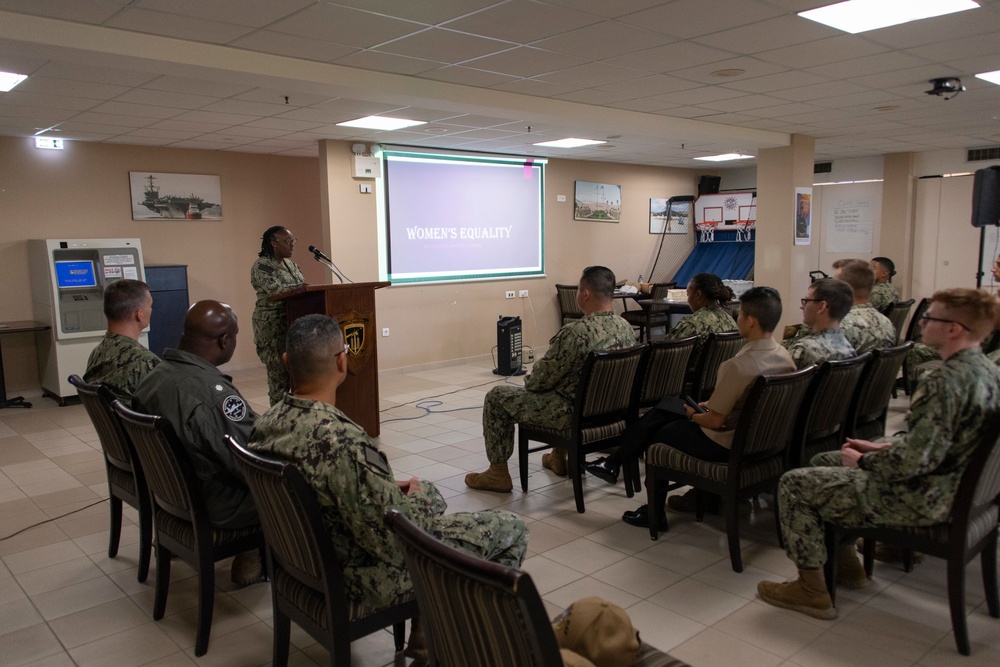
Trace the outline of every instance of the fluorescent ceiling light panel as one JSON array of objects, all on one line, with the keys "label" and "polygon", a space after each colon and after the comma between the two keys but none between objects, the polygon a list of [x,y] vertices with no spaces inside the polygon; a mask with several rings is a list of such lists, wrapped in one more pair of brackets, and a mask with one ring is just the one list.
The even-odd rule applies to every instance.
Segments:
[{"label": "fluorescent ceiling light panel", "polygon": [[573,148],[592,145],[603,144],[607,141],[597,140],[593,140],[573,138],[564,139],[532,144],[538,146],[562,148]]},{"label": "fluorescent ceiling light panel", "polygon": [[730,161],[734,160],[749,159],[753,158],[753,155],[747,155],[739,153],[726,153],[728,154],[723,154],[711,156],[697,157],[693,159],[699,160],[715,162]]},{"label": "fluorescent ceiling light panel", "polygon": [[853,34],[937,16],[978,8],[979,4],[973,0],[847,0],[847,1],[798,13],[802,17]]},{"label": "fluorescent ceiling light panel", "polygon": [[1000,70],[995,70],[995,71],[980,73],[975,75],[976,77],[994,84],[1000,85]]},{"label": "fluorescent ceiling light panel", "polygon": [[383,116],[370,116],[336,124],[339,126],[354,127],[367,129],[384,130],[396,130],[426,124],[426,121],[421,121]]},{"label": "fluorescent ceiling light panel", "polygon": [[28,77],[25,75],[0,71],[0,92],[8,92]]}]

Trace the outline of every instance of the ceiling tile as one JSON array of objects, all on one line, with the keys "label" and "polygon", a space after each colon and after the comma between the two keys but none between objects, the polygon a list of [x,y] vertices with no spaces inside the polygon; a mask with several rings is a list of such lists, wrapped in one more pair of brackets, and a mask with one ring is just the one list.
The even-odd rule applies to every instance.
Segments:
[{"label": "ceiling tile", "polygon": [[257,30],[228,43],[231,46],[261,52],[323,62],[330,62],[348,55],[357,51],[357,47],[350,46],[320,39],[315,39],[268,30]]},{"label": "ceiling tile", "polygon": [[463,64],[469,67],[525,78],[564,69],[582,64],[587,60],[578,57],[530,47],[518,47],[469,61]]},{"label": "ceiling tile", "polygon": [[82,63],[77,63],[62,61],[50,61],[37,71],[38,75],[60,79],[108,84],[129,87],[139,86],[152,80],[158,78],[158,74],[153,73],[94,66]]},{"label": "ceiling tile", "polygon": [[773,106],[784,105],[787,101],[770,96],[757,94],[752,94],[740,97],[699,103],[699,106],[704,108],[722,112],[736,112]]},{"label": "ceiling tile", "polygon": [[314,104],[309,108],[346,112],[354,114],[358,117],[384,113],[399,108],[399,104],[389,104],[378,102],[365,101],[347,98],[337,98]]},{"label": "ceiling tile", "polygon": [[208,2],[201,0],[134,0],[130,6],[151,10],[196,17],[219,22],[239,24],[245,26],[261,27],[311,5],[315,0],[282,0],[278,2],[271,0],[212,0]]},{"label": "ceiling tile", "polygon": [[6,105],[75,110],[88,110],[102,102],[98,99],[40,93],[24,92],[15,89],[9,92],[0,94],[0,103]]},{"label": "ceiling tile", "polygon": [[277,118],[267,118],[250,121],[245,123],[247,126],[260,128],[286,130],[290,132],[295,131],[306,131],[321,126],[320,123],[309,121],[300,121],[291,119]]},{"label": "ceiling tile", "polygon": [[855,78],[867,75],[898,71],[928,64],[924,60],[912,55],[900,52],[891,52],[812,67],[807,70],[813,73],[832,78]]},{"label": "ceiling tile", "polygon": [[394,115],[404,117],[411,120],[434,121],[441,121],[461,115],[454,112],[445,111],[437,109],[432,109],[416,107],[401,107],[390,112]]},{"label": "ceiling tile", "polygon": [[260,139],[265,139],[278,137],[288,134],[283,130],[254,127],[243,125],[225,128],[224,133],[228,135],[244,137],[250,137]]},{"label": "ceiling tile", "polygon": [[451,118],[438,124],[451,125],[469,128],[469,127],[478,128],[510,129],[508,126],[512,123],[511,119],[470,114]]},{"label": "ceiling tile", "polygon": [[663,95],[698,88],[698,83],[663,75],[653,75],[626,80],[613,82],[594,87],[597,90],[628,95],[632,97]]},{"label": "ceiling tile", "polygon": [[871,31],[865,34],[866,38],[899,49],[915,48],[923,45],[946,41],[962,39],[969,36],[983,34],[1000,35],[1000,13],[986,8],[980,8]]},{"label": "ceiling tile", "polygon": [[439,28],[431,28],[380,45],[377,51],[453,64],[511,48],[511,43]]},{"label": "ceiling tile", "polygon": [[719,86],[704,86],[693,88],[676,93],[658,96],[655,95],[653,99],[672,102],[679,104],[696,105],[705,102],[731,98],[741,96],[745,94],[745,92]]},{"label": "ceiling tile", "polygon": [[[304,107],[329,100],[331,95],[306,93],[285,90],[265,88],[255,88],[231,97],[233,99],[284,105],[288,107]],[[287,95],[288,103],[284,102]]]},{"label": "ceiling tile", "polygon": [[828,81],[824,83],[776,91],[772,95],[785,99],[797,101],[809,101],[841,95],[847,95],[866,91],[870,88],[853,83],[844,81]]},{"label": "ceiling tile", "polygon": [[292,16],[269,25],[267,29],[283,33],[358,47],[367,48],[424,29],[423,25],[331,4],[323,2],[315,4]]},{"label": "ceiling tile", "polygon": [[159,106],[134,104],[116,101],[108,101],[92,108],[91,110],[96,112],[162,119],[169,118],[183,112],[176,108],[168,108]]},{"label": "ceiling tile", "polygon": [[758,52],[754,56],[761,60],[799,69],[863,57],[888,52],[888,47],[871,42],[859,36],[842,34],[838,36],[818,40],[802,44]]},{"label": "ceiling tile", "polygon": [[161,76],[141,86],[146,89],[193,95],[199,95],[215,99],[233,96],[252,90],[255,86],[248,84],[240,84],[220,81],[173,76]]},{"label": "ceiling tile", "polygon": [[234,99],[227,99],[203,106],[201,109],[206,111],[235,114],[243,114],[257,116],[271,116],[289,111],[287,106],[280,104],[270,104]]},{"label": "ceiling tile", "polygon": [[129,4],[129,0],[0,0],[0,9],[33,15],[44,16],[85,23],[100,24]]},{"label": "ceiling tile", "polygon": [[560,7],[522,0],[511,0],[447,23],[447,27],[469,33],[525,44],[573,30],[600,21],[596,16],[564,7]]},{"label": "ceiling tile", "polygon": [[567,32],[557,36],[536,42],[534,46],[545,49],[577,56],[591,60],[601,60],[666,44],[674,40],[665,35],[614,21],[603,22]]},{"label": "ceiling tile", "polygon": [[216,101],[220,98],[200,95],[192,95],[166,91],[154,90],[143,88],[135,88],[117,97],[116,101],[128,102],[137,104],[156,105],[172,108],[191,109],[196,109]]},{"label": "ceiling tile", "polygon": [[622,22],[686,39],[712,33],[750,23],[779,16],[784,12],[766,3],[755,0],[676,0],[648,10],[637,12],[621,18]]},{"label": "ceiling tile", "polygon": [[224,113],[201,111],[188,111],[174,117],[174,120],[178,120],[233,125],[241,124],[256,120],[254,116],[232,114]]},{"label": "ceiling tile", "polygon": [[607,103],[606,106],[626,110],[642,112],[654,112],[663,110],[680,105],[663,101],[655,98],[638,98],[634,99]]},{"label": "ceiling tile", "polygon": [[659,73],[692,67],[731,58],[735,54],[714,49],[691,42],[680,41],[665,45],[647,49],[605,60],[607,64],[622,66],[646,71]]},{"label": "ceiling tile", "polygon": [[111,99],[129,90],[126,86],[77,81],[39,76],[31,76],[16,87],[17,92],[29,92],[71,96],[101,100]]},{"label": "ceiling tile", "polygon": [[197,132],[201,133],[217,131],[229,126],[225,124],[186,120],[179,120],[175,118],[158,122],[149,126],[149,128],[184,131]]},{"label": "ceiling tile", "polygon": [[155,119],[104,113],[84,112],[73,117],[73,122],[90,123],[97,125],[107,125],[133,128],[144,127],[157,121]]},{"label": "ceiling tile", "polygon": [[180,141],[169,144],[172,148],[178,148],[204,150],[227,150],[232,147],[224,142],[207,141],[196,139]]},{"label": "ceiling tile", "polygon": [[34,119],[35,124],[45,127],[70,118],[76,115],[80,110],[66,109],[57,109],[46,106],[12,105],[0,104],[0,117],[23,119]]},{"label": "ceiling tile", "polygon": [[955,40],[951,40],[915,47],[907,50],[907,52],[918,57],[938,62],[948,62],[961,59],[983,56],[995,57],[997,49],[997,34],[986,34],[984,35],[969,35]]},{"label": "ceiling tile", "polygon": [[782,90],[814,84],[830,83],[829,79],[815,74],[794,70],[769,75],[735,81],[724,85],[729,88],[748,92],[767,93],[774,93]]},{"label": "ceiling tile", "polygon": [[[720,85],[742,80],[774,74],[784,71],[788,69],[772,63],[767,63],[748,56],[739,57],[698,66],[670,71],[671,75],[709,85]],[[729,77],[721,77],[711,74],[718,70],[740,69],[745,70],[745,74]]]},{"label": "ceiling tile", "polygon": [[429,24],[438,24],[479,10],[490,5],[495,4],[498,0],[407,0],[403,2],[396,0],[337,0],[337,4],[348,6],[379,14],[393,16]]},{"label": "ceiling tile", "polygon": [[147,137],[165,140],[181,140],[193,138],[200,135],[202,133],[188,131],[170,130],[151,128],[141,128],[128,133],[126,136],[139,137]]},{"label": "ceiling tile", "polygon": [[778,118],[795,114],[799,114],[812,112],[821,110],[815,105],[799,102],[791,103],[762,107],[746,111],[746,114],[758,118]]},{"label": "ceiling tile", "polygon": [[123,9],[103,23],[107,26],[187,40],[223,44],[227,43],[251,31],[249,27],[197,18],[127,7]]},{"label": "ceiling tile", "polygon": [[606,105],[612,103],[631,99],[636,96],[625,94],[621,94],[608,92],[592,89],[583,89],[556,96],[556,99],[560,99],[579,103],[599,105]]},{"label": "ceiling tile", "polygon": [[583,88],[597,86],[638,78],[646,74],[642,71],[598,63],[589,63],[537,77],[539,79]]},{"label": "ceiling tile", "polygon": [[751,54],[842,35],[842,31],[793,15],[785,15],[698,37],[694,41],[714,48],[723,49],[743,54]]},{"label": "ceiling tile", "polygon": [[357,113],[341,110],[336,110],[316,108],[301,108],[297,109],[292,109],[277,115],[276,117],[296,120],[317,122],[327,124],[333,124],[354,119],[358,117]]}]

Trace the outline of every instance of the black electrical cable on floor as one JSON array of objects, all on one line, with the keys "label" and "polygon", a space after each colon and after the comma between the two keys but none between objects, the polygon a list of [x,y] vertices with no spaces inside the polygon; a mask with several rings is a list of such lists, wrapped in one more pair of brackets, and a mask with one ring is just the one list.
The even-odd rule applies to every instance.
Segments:
[{"label": "black electrical cable on floor", "polygon": [[71,511],[59,516],[47,519],[25,527],[9,535],[0,538],[0,542],[4,541],[22,533],[30,529],[65,517],[88,508],[95,506],[108,500],[106,497],[105,499],[101,499],[83,507]]}]

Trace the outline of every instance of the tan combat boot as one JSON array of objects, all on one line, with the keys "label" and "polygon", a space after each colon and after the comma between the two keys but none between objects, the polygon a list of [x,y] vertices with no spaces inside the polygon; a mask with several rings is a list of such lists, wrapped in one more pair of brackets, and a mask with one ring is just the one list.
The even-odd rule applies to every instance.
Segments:
[{"label": "tan combat boot", "polygon": [[564,449],[558,448],[553,448],[551,452],[544,454],[542,458],[542,466],[559,476],[567,476],[568,472],[567,459],[567,453]]},{"label": "tan combat boot", "polygon": [[231,565],[231,582],[237,586],[242,587],[250,585],[258,581],[262,574],[262,566],[260,558],[260,553],[258,549],[240,553],[235,556]]},{"label": "tan combat boot", "polygon": [[800,570],[798,580],[783,583],[763,581],[758,584],[758,595],[763,601],[776,606],[796,611],[822,620],[831,620],[837,618],[837,612],[826,589],[824,577],[822,569]]},{"label": "tan combat boot", "polygon": [[470,473],[465,477],[465,482],[468,487],[473,489],[497,492],[510,492],[512,489],[512,480],[506,463],[499,463],[495,464],[491,464],[487,470],[481,473]]},{"label": "tan combat boot", "polygon": [[838,552],[837,563],[837,584],[848,589],[858,590],[867,587],[870,583],[866,573],[862,564],[859,560],[853,545],[849,544],[840,548]]}]

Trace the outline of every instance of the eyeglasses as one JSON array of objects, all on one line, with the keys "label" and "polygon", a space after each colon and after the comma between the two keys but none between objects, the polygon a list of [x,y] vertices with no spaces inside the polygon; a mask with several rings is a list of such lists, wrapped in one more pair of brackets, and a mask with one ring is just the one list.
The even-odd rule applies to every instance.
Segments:
[{"label": "eyeglasses", "polygon": [[823,299],[807,298],[802,298],[801,297],[800,302],[803,307],[809,302],[821,302],[825,300]]},{"label": "eyeglasses", "polygon": [[918,317],[919,320],[928,321],[933,321],[951,324],[956,324],[958,325],[967,331],[971,332],[970,328],[962,323],[954,320],[934,317],[927,315],[925,312]]},{"label": "eyeglasses", "polygon": [[338,353],[338,357],[339,355],[340,354],[348,354],[350,351],[350,345],[345,343],[342,351]]},{"label": "eyeglasses", "polygon": [[287,245],[292,245],[296,243],[297,239],[293,237],[275,239],[279,242]]}]

